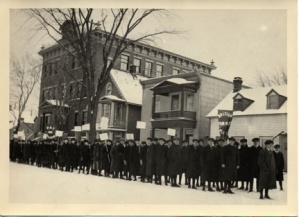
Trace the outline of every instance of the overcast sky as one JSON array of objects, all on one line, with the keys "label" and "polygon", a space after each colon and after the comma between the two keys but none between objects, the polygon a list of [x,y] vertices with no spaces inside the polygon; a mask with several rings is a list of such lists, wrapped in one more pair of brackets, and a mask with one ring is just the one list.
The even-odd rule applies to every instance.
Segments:
[{"label": "overcast sky", "polygon": [[[286,14],[286,10],[171,10],[175,18],[156,21],[151,21],[140,27],[137,31],[146,31],[150,26],[161,25],[165,27],[170,27],[186,31],[183,34],[174,36],[163,36],[157,43],[160,48],[203,62],[208,63],[213,59],[217,68],[211,74],[231,81],[236,76],[242,77],[245,84],[255,86],[254,77],[259,70],[265,73],[271,73],[282,68],[286,69],[287,61]],[[33,54],[37,54],[41,46],[54,43],[46,37],[41,38],[41,35],[28,39],[32,35],[24,23],[26,16],[18,11],[11,11],[11,53],[18,56],[22,56],[26,52]],[[39,93],[38,87],[30,101],[27,110],[33,109],[37,111],[38,103],[37,97]]]}]

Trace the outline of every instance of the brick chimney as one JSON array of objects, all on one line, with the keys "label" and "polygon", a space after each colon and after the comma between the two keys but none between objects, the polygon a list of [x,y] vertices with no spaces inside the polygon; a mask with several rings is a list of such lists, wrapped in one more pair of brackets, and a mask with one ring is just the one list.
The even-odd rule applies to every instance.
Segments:
[{"label": "brick chimney", "polygon": [[242,89],[242,85],[243,81],[241,77],[235,77],[233,81],[233,92],[236,93],[234,92],[238,92]]}]

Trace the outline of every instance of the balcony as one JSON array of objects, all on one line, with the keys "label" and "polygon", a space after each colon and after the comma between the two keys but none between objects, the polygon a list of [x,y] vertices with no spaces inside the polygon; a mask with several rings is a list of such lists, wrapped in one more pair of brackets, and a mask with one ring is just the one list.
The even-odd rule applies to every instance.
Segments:
[{"label": "balcony", "polygon": [[190,111],[182,111],[182,115],[181,116],[181,111],[168,111],[164,112],[155,112],[153,115],[153,119],[161,119],[178,118],[183,118],[193,120],[197,119],[196,118],[196,112]]}]

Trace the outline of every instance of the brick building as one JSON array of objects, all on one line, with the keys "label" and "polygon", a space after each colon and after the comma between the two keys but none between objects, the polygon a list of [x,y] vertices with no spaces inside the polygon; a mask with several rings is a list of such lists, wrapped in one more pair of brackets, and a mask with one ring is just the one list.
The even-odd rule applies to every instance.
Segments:
[{"label": "brick building", "polygon": [[194,138],[204,138],[210,135],[210,126],[209,119],[205,116],[224,98],[232,91],[233,86],[233,82],[222,79],[200,71],[195,72],[170,76],[166,78],[155,78],[146,80],[141,82],[143,86],[143,95],[141,120],[146,122],[146,129],[141,131],[141,139],[144,139],[148,136],[162,137],[166,139],[170,138],[167,134],[167,129],[169,128],[176,129],[176,134],[181,140],[185,139],[190,141]]},{"label": "brick building", "polygon": [[[127,48],[122,54],[116,62],[106,83],[106,89],[102,93],[97,120],[100,126],[100,121],[103,116],[108,116],[109,120],[109,129],[104,129],[110,132],[110,137],[113,138],[123,136],[125,132],[130,131],[137,135],[136,130],[136,122],[132,121],[134,117],[140,117],[141,109],[141,100],[135,100],[135,95],[139,94],[140,89],[138,81],[158,77],[162,80],[166,76],[186,74],[196,70],[208,75],[216,68],[212,63],[208,64],[198,61],[142,43],[135,43]],[[39,131],[44,131],[47,125],[57,126],[55,128],[65,131],[70,136],[74,136],[74,126],[81,126],[85,125],[88,130],[86,98],[81,101],[79,99],[81,88],[76,79],[82,82],[82,71],[76,60],[71,56],[57,44],[46,48],[42,48],[39,53],[43,58],[44,65],[41,79],[38,120],[39,126]],[[102,51],[104,32],[97,28],[92,32],[99,40],[94,40],[93,51],[94,64],[97,70],[96,75],[98,76],[103,65],[102,60]],[[130,80],[132,76],[129,72],[133,65],[135,66],[136,74],[134,81],[134,85],[123,84],[121,77]],[[78,123],[78,110],[79,104],[83,106],[83,118],[82,123]],[[132,89],[130,93],[126,94],[128,88]],[[121,113],[122,115],[122,120],[118,120]],[[65,43],[63,38],[60,43]],[[71,46],[68,50],[72,51]],[[58,121],[63,122],[58,124]]]},{"label": "brick building", "polygon": [[213,137],[219,137],[218,118],[218,109],[233,110],[233,117],[229,131],[229,136],[234,136],[238,141],[244,138],[248,139],[249,146],[252,144],[251,140],[255,137],[260,138],[261,145],[263,145],[265,140],[270,139],[274,139],[275,144],[281,144],[281,150],[285,157],[285,163],[287,163],[287,89],[287,85],[282,86],[268,87],[263,87],[251,89],[243,89],[230,93],[216,106],[215,106],[207,116],[210,120],[210,135]]}]

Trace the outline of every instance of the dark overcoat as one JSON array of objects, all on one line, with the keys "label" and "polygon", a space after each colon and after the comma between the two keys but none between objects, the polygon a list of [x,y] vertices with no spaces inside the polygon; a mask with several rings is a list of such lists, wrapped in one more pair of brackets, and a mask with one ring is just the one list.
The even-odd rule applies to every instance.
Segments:
[{"label": "dark overcoat", "polygon": [[64,143],[61,143],[63,144],[59,146],[58,149],[58,164],[62,167],[64,167],[66,159],[65,154],[66,156],[66,146],[68,146]]},{"label": "dark overcoat", "polygon": [[168,168],[169,163],[168,154],[170,147],[167,145],[163,145],[165,146],[166,154],[165,168],[164,172],[165,171],[164,173],[166,177],[167,176],[169,175]]},{"label": "dark overcoat", "polygon": [[89,158],[89,147],[86,145],[81,143],[79,146],[79,166],[88,166],[88,163],[87,165]]},{"label": "dark overcoat", "polygon": [[31,147],[30,148],[30,153],[31,163],[35,162],[36,160],[36,154],[35,150],[36,146],[35,143],[32,143]]},{"label": "dark overcoat", "polygon": [[235,147],[231,145],[227,145],[222,148],[221,159],[221,164],[224,164],[225,166],[223,169],[223,177],[222,177],[224,181],[236,181],[237,179],[237,166],[239,166],[240,165],[238,149]]},{"label": "dark overcoat", "polygon": [[193,145],[189,145],[187,148],[188,157],[186,173],[186,177],[191,178],[197,178],[199,175],[199,171],[198,167],[200,167],[200,163],[198,157],[198,153],[196,149]]},{"label": "dark overcoat", "polygon": [[238,181],[250,181],[250,176],[248,172],[250,167],[250,148],[246,145],[241,145],[241,148],[239,149],[240,161],[240,167],[237,174],[238,178]]},{"label": "dark overcoat", "polygon": [[131,145],[130,150],[129,159],[128,159],[130,167],[129,166],[130,171],[130,175],[136,176],[139,175],[140,168],[140,164],[139,149],[137,145],[136,144],[132,146]]},{"label": "dark overcoat", "polygon": [[222,179],[223,173],[222,175],[223,171],[223,170],[221,166],[221,157],[222,147],[219,145],[217,145],[215,146],[216,150],[216,154],[217,156],[216,158],[217,172],[218,170],[217,175],[217,181],[223,181],[223,177]]},{"label": "dark overcoat", "polygon": [[102,148],[102,169],[108,172],[109,174],[110,168],[111,158],[110,153],[111,149],[111,145],[103,145]]},{"label": "dark overcoat", "polygon": [[260,168],[260,172],[259,187],[261,189],[276,189],[276,169],[275,162],[273,154],[273,152],[265,148],[259,152],[258,164]]},{"label": "dark overcoat", "polygon": [[153,144],[147,147],[146,158],[146,175],[149,176],[153,175],[155,173],[154,168],[155,170],[154,165],[155,157],[154,159],[155,150],[155,146]]},{"label": "dark overcoat", "polygon": [[260,173],[259,171],[260,171],[258,163],[259,152],[263,149],[259,146],[255,147],[256,146],[253,146],[248,149],[250,149],[249,154],[249,163],[250,161],[249,168],[249,175],[250,179],[254,178],[258,178]]},{"label": "dark overcoat", "polygon": [[117,165],[116,169],[117,167],[117,172],[123,171],[124,167],[124,157],[125,147],[121,144],[120,143],[117,147],[117,159],[116,163]]},{"label": "dark overcoat", "polygon": [[167,149],[165,145],[161,145],[160,144],[156,145],[155,153],[156,169],[156,175],[160,176],[165,175],[165,170],[167,155]]},{"label": "dark overcoat", "polygon": [[111,161],[110,170],[111,172],[115,172],[118,171],[117,166],[117,160],[118,156],[117,145],[114,144],[114,146],[113,144],[110,150]]},{"label": "dark overcoat", "polygon": [[278,153],[274,151],[273,153],[276,167],[277,174],[276,175],[276,179],[277,181],[281,181],[285,180],[283,178],[284,162],[284,158],[282,153],[280,152],[278,152]]},{"label": "dark overcoat", "polygon": [[180,174],[181,170],[181,147],[178,145],[174,145],[170,147],[168,154],[168,158],[169,162],[168,169],[169,175],[172,176]]},{"label": "dark overcoat", "polygon": [[181,149],[181,173],[186,173],[186,172],[188,165],[188,146],[182,146]]},{"label": "dark overcoat", "polygon": [[144,146],[139,146],[140,150],[140,159],[142,163],[141,165],[140,163],[140,174],[143,176],[147,175],[146,174],[146,161],[147,149],[147,145],[142,145]]},{"label": "dark overcoat", "polygon": [[40,143],[38,145],[37,144],[35,149],[36,155],[36,162],[37,164],[41,164],[42,162],[42,144]]},{"label": "dark overcoat", "polygon": [[202,171],[201,176],[201,180],[206,181],[217,181],[218,174],[217,161],[217,151],[215,147],[212,147],[208,145],[203,148],[201,158]]},{"label": "dark overcoat", "polygon": [[128,145],[124,147],[124,160],[126,161],[126,165],[124,165],[124,172],[130,172],[130,157],[131,147],[132,146]]},{"label": "dark overcoat", "polygon": [[49,161],[50,165],[54,166],[54,165],[56,161],[56,154],[55,152],[56,148],[56,144],[50,144],[49,147],[48,152],[49,150]]}]

